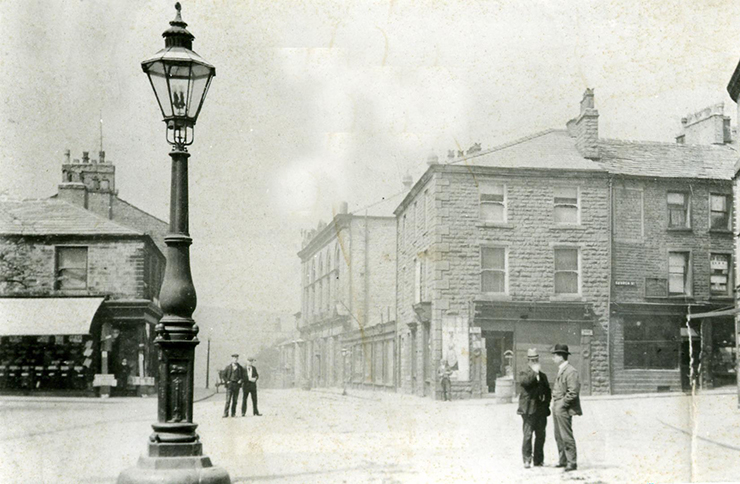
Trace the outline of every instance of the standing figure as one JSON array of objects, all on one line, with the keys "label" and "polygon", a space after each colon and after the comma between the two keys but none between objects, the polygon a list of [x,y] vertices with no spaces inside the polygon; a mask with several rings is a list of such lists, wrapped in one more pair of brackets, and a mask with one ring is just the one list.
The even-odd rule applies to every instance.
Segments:
[{"label": "standing figure", "polygon": [[253,364],[256,359],[249,357],[247,365],[244,369],[242,405],[241,410],[243,418],[246,414],[247,406],[247,396],[251,394],[253,413],[254,416],[261,416],[258,410],[257,399],[257,385],[256,383],[259,377],[256,367]]},{"label": "standing figure", "polygon": [[239,394],[239,390],[243,380],[243,368],[238,362],[239,354],[232,354],[232,361],[223,371],[224,383],[226,390],[226,400],[223,414],[223,418],[229,417],[229,407],[231,417],[235,417],[236,408]]},{"label": "standing figure", "polygon": [[[544,459],[544,444],[546,436],[546,430],[547,418],[550,414],[551,391],[547,377],[541,370],[538,351],[533,348],[527,351],[528,367],[520,373],[520,384],[521,388],[517,413],[523,418],[523,435],[522,452],[524,467],[528,469],[531,465],[542,466]],[[532,438],[533,432],[535,437],[533,454]]]},{"label": "standing figure", "polygon": [[443,400],[447,401],[451,400],[451,382],[450,378],[452,371],[449,367],[447,361],[443,359],[440,363],[438,370],[438,375],[440,382],[443,394]]},{"label": "standing figure", "polygon": [[554,383],[552,392],[554,429],[559,455],[559,464],[555,467],[564,467],[566,472],[577,470],[577,458],[576,443],[573,435],[572,422],[572,415],[582,415],[579,393],[580,389],[580,378],[577,370],[568,363],[569,347],[563,344],[556,344],[552,351],[552,359],[558,366],[558,373]]}]

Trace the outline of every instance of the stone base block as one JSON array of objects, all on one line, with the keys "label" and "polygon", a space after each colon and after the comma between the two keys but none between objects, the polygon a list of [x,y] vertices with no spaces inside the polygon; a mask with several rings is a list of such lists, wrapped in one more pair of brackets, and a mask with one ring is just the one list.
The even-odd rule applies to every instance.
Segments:
[{"label": "stone base block", "polygon": [[213,466],[208,456],[175,457],[155,457],[141,456],[136,466],[124,470],[118,477],[117,484],[231,484],[229,474],[225,469]]}]

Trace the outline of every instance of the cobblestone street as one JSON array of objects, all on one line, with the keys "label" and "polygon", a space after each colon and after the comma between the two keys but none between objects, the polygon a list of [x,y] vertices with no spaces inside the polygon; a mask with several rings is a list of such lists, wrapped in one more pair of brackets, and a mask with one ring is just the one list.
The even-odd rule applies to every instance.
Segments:
[{"label": "cobblestone street", "polygon": [[[579,471],[565,475],[555,467],[556,448],[549,421],[545,468],[523,469],[520,457],[520,420],[513,404],[497,405],[491,400],[436,402],[403,395],[351,391],[345,398],[334,392],[287,390],[265,390],[260,393],[262,417],[221,419],[223,392],[194,405],[205,452],[215,464],[227,468],[234,482],[529,482],[544,483],[563,480],[590,482],[730,482],[740,475],[740,463],[736,457],[740,440],[740,418],[734,394],[711,394],[694,398],[696,437],[692,446],[689,397],[681,395],[585,399],[584,416],[575,420],[574,426],[578,443]],[[4,425],[0,439],[0,482],[67,483],[114,482],[121,469],[133,465],[144,449],[156,412],[155,399],[68,400],[62,399],[3,398],[0,403]]]}]

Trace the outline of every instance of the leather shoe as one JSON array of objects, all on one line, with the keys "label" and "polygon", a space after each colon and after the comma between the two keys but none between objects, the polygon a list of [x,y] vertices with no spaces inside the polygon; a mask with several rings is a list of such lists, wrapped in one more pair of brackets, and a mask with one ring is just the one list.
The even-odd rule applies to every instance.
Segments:
[{"label": "leather shoe", "polygon": [[254,414],[254,416],[261,416],[263,415],[259,413],[255,413],[257,414]]},{"label": "leather shoe", "polygon": [[577,470],[577,465],[573,464],[574,465],[568,465],[566,466],[564,471],[567,472],[569,472]]},{"label": "leather shoe", "polygon": [[530,468],[531,465],[530,462],[524,462],[524,468],[526,469]]},{"label": "leather shoe", "polygon": [[226,418],[229,416],[227,415],[222,415],[222,418]]},{"label": "leather shoe", "polygon": [[534,463],[533,466],[536,467],[542,467],[543,465],[543,463]]},{"label": "leather shoe", "polygon": [[555,466],[557,468],[564,468],[568,465],[564,463],[560,463]]}]

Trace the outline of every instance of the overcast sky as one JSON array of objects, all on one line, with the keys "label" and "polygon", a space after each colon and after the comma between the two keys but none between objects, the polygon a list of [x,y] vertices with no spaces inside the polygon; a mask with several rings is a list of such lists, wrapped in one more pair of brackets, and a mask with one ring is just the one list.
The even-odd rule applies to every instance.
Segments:
[{"label": "overcast sky", "polygon": [[[735,108],[724,89],[740,57],[740,2],[732,1],[459,1],[186,1],[181,14],[195,36],[194,50],[218,68],[197,125],[190,166],[193,274],[201,305],[294,312],[300,309],[299,267],[300,231],[332,217],[332,208],[345,199],[354,210],[402,189],[401,178],[407,171],[418,180],[431,149],[444,159],[447,149],[466,149],[477,141],[485,148],[548,128],[561,128],[576,114],[584,88],[594,87],[602,137],[673,141],[683,115],[721,101],[734,119]],[[83,151],[99,151],[99,119],[102,112],[106,157],[115,163],[120,197],[166,220],[169,195],[169,151],[160,114],[140,62],[163,47],[162,33],[174,17],[174,1],[0,1],[0,191],[12,197],[39,198],[56,194],[65,147],[78,159]]]}]

